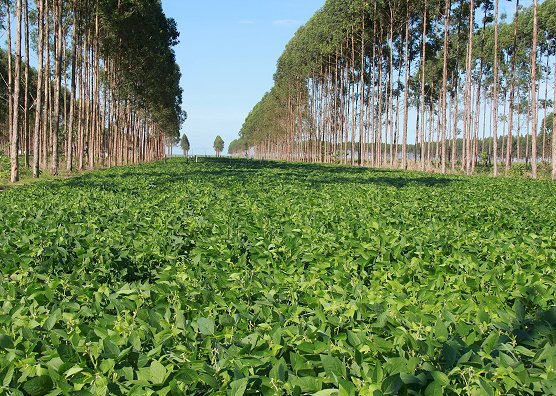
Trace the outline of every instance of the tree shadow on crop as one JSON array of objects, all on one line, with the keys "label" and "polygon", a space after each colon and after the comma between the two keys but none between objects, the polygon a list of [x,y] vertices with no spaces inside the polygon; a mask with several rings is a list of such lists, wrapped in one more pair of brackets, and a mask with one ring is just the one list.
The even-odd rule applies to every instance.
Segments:
[{"label": "tree shadow on crop", "polygon": [[[556,305],[544,311],[537,311],[533,317],[517,319],[518,314],[516,312],[516,322],[508,324],[508,328],[491,344],[489,350],[484,350],[483,345],[487,336],[483,339],[478,339],[474,344],[466,344],[459,335],[455,335],[441,344],[439,364],[442,372],[447,373],[451,371],[456,367],[483,367],[494,359],[500,357],[503,352],[507,360],[511,354],[515,359],[515,364],[521,363],[526,367],[538,367],[541,362],[537,357],[547,341],[553,342],[556,331]],[[418,383],[416,382],[404,385],[399,394],[406,394],[408,390],[422,394],[434,379],[430,372],[424,370],[419,373],[426,381]],[[521,346],[526,354],[520,353],[516,355],[512,352],[508,352],[508,347],[511,343],[515,351]],[[481,356],[481,352],[490,355],[489,359]],[[545,359],[552,359],[550,354],[546,354]],[[493,330],[491,334],[496,334],[499,330]],[[549,364],[547,360],[547,369]]]},{"label": "tree shadow on crop", "polygon": [[400,188],[409,186],[440,187],[452,184],[456,179],[415,172],[407,172],[396,170],[375,169],[342,165],[294,163],[230,159],[205,159],[209,163],[217,165],[217,169],[202,169],[195,172],[196,175],[200,174],[207,178],[241,180],[245,178],[261,176],[269,180],[297,183],[305,183],[315,187],[347,184],[356,185],[379,185]]},{"label": "tree shadow on crop", "polygon": [[[170,189],[176,183],[191,181],[213,184],[217,187],[227,187],[239,183],[245,186],[253,185],[300,184],[318,188],[348,185],[354,186],[373,185],[398,188],[410,187],[445,187],[460,179],[415,172],[406,172],[395,170],[376,169],[329,164],[288,163],[284,162],[221,158],[202,158],[198,163],[181,159],[171,160],[166,163],[149,164],[137,167],[121,168],[90,173],[68,180],[63,185],[73,188],[90,188],[113,192],[139,192],[144,189]],[[127,179],[137,179],[138,183],[129,183]]]},{"label": "tree shadow on crop", "polygon": [[517,323],[513,326],[512,332],[516,339],[516,342],[520,345],[528,345],[540,339],[545,339],[551,335],[554,337],[556,336],[556,305],[547,310],[538,312],[537,313],[534,318],[525,318]]}]

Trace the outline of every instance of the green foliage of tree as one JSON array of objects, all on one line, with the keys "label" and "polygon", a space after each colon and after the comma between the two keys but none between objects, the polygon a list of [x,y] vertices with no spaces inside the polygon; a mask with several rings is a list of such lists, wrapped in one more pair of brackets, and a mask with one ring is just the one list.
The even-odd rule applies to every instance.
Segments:
[{"label": "green foliage of tree", "polygon": [[101,50],[105,57],[114,59],[121,78],[116,88],[125,95],[133,95],[135,104],[148,110],[155,121],[170,133],[178,130],[183,120],[182,107],[182,90],[179,84],[181,75],[172,47],[179,43],[179,34],[175,20],[166,17],[163,12],[161,2],[145,0],[123,0],[116,2],[109,0],[101,0],[98,5],[98,10],[101,21]]},{"label": "green foliage of tree", "polygon": [[188,154],[190,150],[190,143],[188,138],[186,134],[183,134],[181,138],[180,145],[181,148],[183,152],[184,156],[188,156]]},{"label": "green foliage of tree", "polygon": [[233,140],[229,145],[228,150],[228,154],[236,156],[248,156],[249,145],[244,138],[240,138]]},{"label": "green foliage of tree", "polygon": [[213,145],[213,147],[216,153],[216,156],[219,157],[224,149],[225,145],[225,143],[219,134],[215,139]]}]

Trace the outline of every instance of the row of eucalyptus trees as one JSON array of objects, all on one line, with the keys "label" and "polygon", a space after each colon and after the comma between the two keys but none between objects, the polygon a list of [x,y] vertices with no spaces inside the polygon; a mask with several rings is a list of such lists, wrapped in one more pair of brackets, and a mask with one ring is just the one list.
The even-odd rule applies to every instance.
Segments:
[{"label": "row of eucalyptus trees", "polygon": [[0,134],[0,151],[9,151],[11,162],[11,181],[18,181],[20,172],[20,158],[36,178],[45,170],[56,176],[63,166],[69,172],[79,169],[135,163],[160,159],[165,155],[165,142],[179,136],[179,130],[185,114],[181,109],[182,93],[179,82],[181,76],[172,47],[177,44],[179,35],[175,22],[165,16],[159,0],[2,0],[1,13],[6,40],[6,50],[1,52],[7,66],[2,69],[1,110],[2,123],[5,127]]},{"label": "row of eucalyptus trees", "polygon": [[488,166],[495,175],[510,172],[514,162],[525,162],[533,177],[537,177],[539,167],[552,162],[552,175],[556,179],[556,139],[551,139],[556,121],[553,115],[556,90],[553,76],[556,69],[556,0],[534,1],[530,7],[523,7],[518,0],[513,0],[511,16],[502,15],[499,0],[425,0],[418,2],[403,0],[384,2],[365,0],[327,0],[325,4],[288,44],[278,63],[274,86],[251,111],[240,133],[240,138],[232,143],[231,152],[237,154],[251,150],[256,157],[314,162],[337,162],[380,167],[411,168],[434,171],[475,173],[479,166]]}]

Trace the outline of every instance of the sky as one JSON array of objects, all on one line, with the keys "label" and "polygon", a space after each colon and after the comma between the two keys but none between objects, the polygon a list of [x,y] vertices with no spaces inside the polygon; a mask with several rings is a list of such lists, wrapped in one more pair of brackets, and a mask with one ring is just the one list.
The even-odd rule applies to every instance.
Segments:
[{"label": "sky", "polygon": [[324,4],[324,0],[162,0],[165,15],[176,20],[180,34],[180,43],[174,50],[183,75],[184,102],[183,107],[189,115],[181,133],[187,133],[192,149],[190,154],[203,155],[213,154],[213,143],[216,136],[221,135],[227,146],[232,140],[237,138],[244,120],[253,107],[272,86],[277,61],[288,42],[299,28]]}]

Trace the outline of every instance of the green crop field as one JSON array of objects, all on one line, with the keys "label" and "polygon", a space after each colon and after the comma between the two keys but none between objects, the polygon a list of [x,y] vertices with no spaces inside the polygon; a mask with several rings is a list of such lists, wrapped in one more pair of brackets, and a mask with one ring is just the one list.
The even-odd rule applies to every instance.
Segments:
[{"label": "green crop field", "polygon": [[518,179],[468,178],[341,167],[231,160],[206,160],[196,163],[175,159],[168,162],[94,172],[72,179],[10,189],[0,194],[0,393],[8,395],[152,395],[210,394],[231,395],[457,395],[556,395],[556,183]]}]

